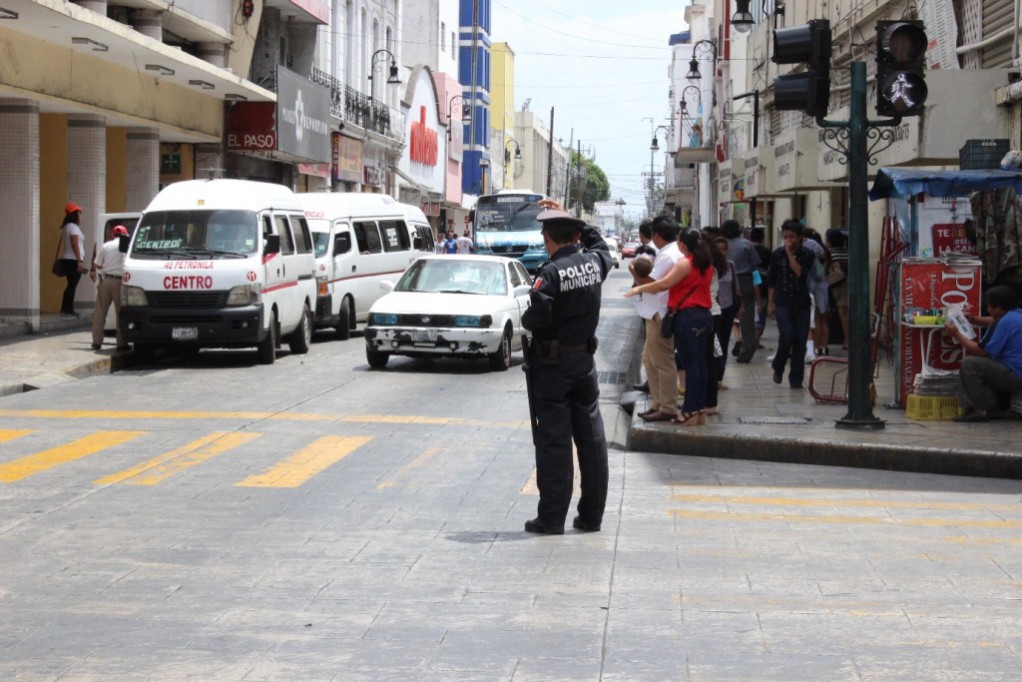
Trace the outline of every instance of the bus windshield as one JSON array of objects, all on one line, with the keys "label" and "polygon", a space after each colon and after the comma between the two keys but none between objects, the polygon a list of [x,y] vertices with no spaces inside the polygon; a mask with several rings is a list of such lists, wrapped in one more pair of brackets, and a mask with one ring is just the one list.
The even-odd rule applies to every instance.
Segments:
[{"label": "bus windshield", "polygon": [[475,222],[476,232],[509,232],[539,230],[541,226],[536,217],[543,210],[537,203],[544,197],[539,194],[510,194],[506,195],[492,195],[479,197],[475,209]]}]

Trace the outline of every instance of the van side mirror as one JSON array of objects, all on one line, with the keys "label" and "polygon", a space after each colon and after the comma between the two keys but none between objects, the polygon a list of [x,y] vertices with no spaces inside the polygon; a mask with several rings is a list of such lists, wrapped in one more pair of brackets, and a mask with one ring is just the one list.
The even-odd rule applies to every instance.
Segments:
[{"label": "van side mirror", "polygon": [[334,247],[334,256],[345,254],[351,251],[352,247],[351,233],[345,232],[344,233],[340,233],[335,236]]},{"label": "van side mirror", "polygon": [[264,252],[266,255],[273,254],[279,254],[281,249],[281,240],[279,235],[275,234],[269,234],[264,236]]},{"label": "van side mirror", "polygon": [[120,235],[119,238],[118,249],[120,253],[127,253],[129,249],[130,237],[126,235]]}]

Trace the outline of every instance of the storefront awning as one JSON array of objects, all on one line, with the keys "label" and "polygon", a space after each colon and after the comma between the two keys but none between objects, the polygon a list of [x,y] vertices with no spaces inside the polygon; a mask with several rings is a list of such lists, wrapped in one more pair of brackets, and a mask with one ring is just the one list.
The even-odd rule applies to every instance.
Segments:
[{"label": "storefront awning", "polygon": [[975,191],[998,189],[1011,187],[1022,196],[1022,171],[984,170],[949,170],[947,171],[903,168],[881,168],[877,173],[873,187],[869,192],[869,199],[874,200],[895,196],[907,197],[922,193],[935,197],[964,197]]}]

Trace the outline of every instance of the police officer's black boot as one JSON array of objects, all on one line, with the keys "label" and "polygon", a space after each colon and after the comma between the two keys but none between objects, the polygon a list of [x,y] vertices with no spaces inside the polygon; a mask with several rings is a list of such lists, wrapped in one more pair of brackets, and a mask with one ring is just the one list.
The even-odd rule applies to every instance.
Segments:
[{"label": "police officer's black boot", "polygon": [[524,527],[526,532],[542,534],[559,535],[564,533],[564,529],[563,526],[556,526],[550,525],[543,521],[538,517],[525,522]]}]

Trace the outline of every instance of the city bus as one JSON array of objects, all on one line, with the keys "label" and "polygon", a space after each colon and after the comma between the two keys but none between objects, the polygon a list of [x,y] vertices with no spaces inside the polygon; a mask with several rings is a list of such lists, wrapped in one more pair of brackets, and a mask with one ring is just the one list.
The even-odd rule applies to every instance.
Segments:
[{"label": "city bus", "polygon": [[543,210],[538,203],[546,195],[528,190],[500,190],[497,194],[482,195],[477,199],[472,217],[473,239],[476,253],[517,258],[531,274],[547,259],[540,224],[535,218]]}]

